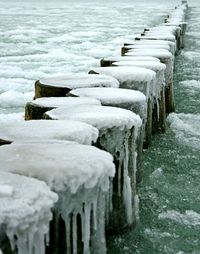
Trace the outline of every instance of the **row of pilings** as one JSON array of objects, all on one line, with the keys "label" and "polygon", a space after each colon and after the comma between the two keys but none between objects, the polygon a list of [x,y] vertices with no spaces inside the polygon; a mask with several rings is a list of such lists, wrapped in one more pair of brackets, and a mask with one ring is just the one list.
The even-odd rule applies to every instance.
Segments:
[{"label": "row of pilings", "polygon": [[124,232],[135,227],[139,219],[139,200],[137,192],[138,183],[142,180],[143,161],[142,157],[143,149],[147,149],[151,144],[151,136],[156,133],[164,133],[166,128],[166,115],[174,110],[173,85],[174,58],[184,46],[184,36],[186,29],[187,2],[183,0],[181,5],[177,6],[160,25],[154,27],[146,28],[142,33],[132,40],[125,42],[121,50],[121,56],[101,60],[99,68],[93,68],[86,74],[77,74],[51,77],[44,80],[38,80],[35,84],[35,96],[33,101],[27,103],[25,110],[25,121],[7,122],[1,124],[0,136],[0,253],[7,254],[101,254],[106,253],[106,237]]}]

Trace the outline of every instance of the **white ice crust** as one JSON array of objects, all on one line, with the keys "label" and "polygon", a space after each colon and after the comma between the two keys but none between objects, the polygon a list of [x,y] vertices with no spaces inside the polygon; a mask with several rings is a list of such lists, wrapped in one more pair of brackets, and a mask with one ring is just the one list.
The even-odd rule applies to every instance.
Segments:
[{"label": "white ice crust", "polygon": [[137,67],[115,67],[117,68],[109,67],[102,67],[104,68],[98,67],[97,68],[93,68],[93,71],[97,72],[95,73],[110,75],[116,78],[120,83],[128,80],[135,81],[140,81],[138,82],[146,81],[146,82],[150,81],[154,79],[156,75],[155,72],[145,68]]},{"label": "white ice crust", "polygon": [[170,50],[170,46],[166,44],[137,44],[133,45],[125,46],[125,48],[140,49],[147,49],[145,48],[152,49],[163,49]]},{"label": "white ice crust", "polygon": [[134,61],[134,59],[130,61],[123,61],[123,58],[121,61],[115,62],[114,61],[113,65],[120,66],[134,66],[147,68],[152,70],[156,72],[157,71],[164,71],[166,69],[166,65],[162,63],[154,61]]},{"label": "white ice crust", "polygon": [[136,49],[131,51],[131,50],[127,53],[124,55],[129,56],[151,56],[161,58],[173,58],[173,56],[169,51],[162,49],[149,49],[151,50],[146,49],[140,50],[141,49]]},{"label": "white ice crust", "polygon": [[118,81],[115,79],[111,77],[103,75],[99,75],[81,74],[70,74],[72,75],[57,76],[51,77],[40,81],[40,83],[51,86],[64,87],[66,87],[72,89],[84,87],[118,87],[119,85]]},{"label": "white ice crust", "polygon": [[[44,244],[45,240],[45,235],[48,234],[49,227],[49,223],[52,218],[51,208],[58,199],[57,194],[53,193],[45,183],[35,179],[13,174],[2,172],[4,170],[4,166],[1,162],[0,181],[0,192],[4,191],[4,196],[0,195],[0,225],[5,225],[5,232],[9,239],[13,249],[16,245],[17,246],[19,254],[28,254],[26,253],[35,254],[33,253],[42,254],[46,253]],[[13,157],[17,158],[17,154],[12,154],[11,161]]]},{"label": "white ice crust", "polygon": [[151,61],[160,62],[160,60],[158,58],[149,56],[135,56],[131,57],[125,56],[115,56],[117,57],[112,57],[106,58],[103,60],[118,61],[130,61],[128,60],[133,61]]},{"label": "white ice crust", "polygon": [[83,98],[69,97],[49,97],[45,98],[39,98],[31,102],[32,104],[36,104],[42,107],[50,107],[54,108],[61,107],[75,107],[81,105],[101,105],[100,101],[96,100],[98,99],[91,98],[87,98],[81,97]]},{"label": "white ice crust", "polygon": [[82,185],[86,188],[93,188],[99,181],[107,179],[109,176],[113,176],[115,171],[112,161],[112,156],[108,153],[100,150],[92,146],[82,145],[74,142],[60,141],[61,142],[51,141],[47,142],[39,142],[25,143],[17,142],[10,145],[0,147],[0,151],[1,165],[3,171],[15,173],[36,178],[45,182],[56,192],[69,190],[71,193],[75,193]]},{"label": "white ice crust", "polygon": [[112,106],[123,104],[132,104],[136,102],[140,102],[145,103],[146,101],[146,96],[142,93],[139,91],[132,90],[128,89],[114,88],[78,88],[80,89],[75,89],[70,92],[72,94],[78,96],[86,96],[96,98],[101,101],[102,105],[111,105],[112,103]]},{"label": "white ice crust", "polygon": [[46,112],[46,115],[53,119],[64,120],[68,119],[73,120],[75,120],[83,122],[90,124],[95,127],[99,130],[107,129],[117,127],[121,129],[122,130],[125,128],[129,129],[133,127],[134,126],[139,128],[141,126],[142,122],[139,116],[128,110],[123,109],[114,107],[102,106],[79,106],[81,107],[71,108],[59,108]]},{"label": "white ice crust", "polygon": [[[13,123],[12,121],[1,123],[0,133],[0,137],[5,140],[15,141],[24,140],[42,140],[49,139],[75,141],[82,144],[89,145],[97,140],[98,136],[98,130],[90,125],[76,121],[72,121],[68,120],[64,121],[60,120],[60,121],[33,120],[32,120],[30,121],[22,121]],[[13,125],[15,126],[13,129]]]}]

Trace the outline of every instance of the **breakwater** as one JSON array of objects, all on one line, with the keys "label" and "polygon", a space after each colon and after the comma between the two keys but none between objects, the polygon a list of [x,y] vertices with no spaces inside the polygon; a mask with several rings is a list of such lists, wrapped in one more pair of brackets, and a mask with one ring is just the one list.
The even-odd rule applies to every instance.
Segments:
[{"label": "breakwater", "polygon": [[[62,218],[67,226],[62,236],[66,235],[66,244],[63,248],[68,248],[69,254],[71,250],[88,253],[94,251],[91,239],[95,239],[95,232],[101,232],[101,248],[106,240],[103,240],[104,224],[96,212],[97,208],[97,200],[101,200],[101,191],[105,192],[105,203],[101,201],[98,207],[103,214],[106,228],[109,233],[116,232],[118,224],[113,229],[110,217],[118,220],[121,230],[134,226],[138,217],[138,200],[136,186],[142,167],[136,167],[138,161],[137,157],[140,153],[141,143],[150,146],[151,133],[154,126],[153,122],[159,123],[160,104],[165,105],[159,94],[167,94],[173,102],[173,97],[168,91],[172,86],[171,82],[167,86],[163,84],[163,78],[170,73],[163,73],[164,67],[160,64],[160,71],[162,75],[162,83],[156,82],[156,72],[139,67],[129,67],[95,68],[89,75],[72,77],[59,77],[55,80],[39,81],[42,86],[47,89],[63,87],[63,83],[70,88],[70,94],[77,97],[85,93],[90,97],[94,97],[98,100],[85,99],[85,107],[78,97],[60,99],[60,107],[54,105],[59,102],[59,98],[55,100],[51,98],[42,99],[38,98],[31,103],[35,105],[32,110],[45,107],[56,108],[51,111],[47,108],[44,118],[59,119],[55,122],[74,120],[88,123],[95,128],[98,138],[92,142],[99,148],[106,150],[113,155],[117,174],[113,175],[113,166],[108,155],[103,161],[103,154],[101,155],[107,175],[102,171],[98,176],[99,185],[103,181],[105,188],[99,188],[99,195],[93,196],[90,204],[86,205],[84,199],[80,201],[81,207],[77,210],[73,206],[66,219]],[[74,165],[69,172],[64,172],[68,177],[61,179],[64,168],[60,167],[61,172],[57,175],[52,174],[52,179],[48,179],[45,173],[40,174],[38,170],[45,166],[51,172],[59,165],[58,158],[70,168],[72,162],[66,158],[64,154],[60,154],[60,150],[66,149],[62,143],[56,144],[58,135],[56,131],[48,137],[47,131],[50,127],[52,121],[41,121],[41,129],[36,127],[34,133],[32,126],[27,133],[27,125],[33,125],[34,121],[24,123],[24,130],[20,135],[13,133],[13,143],[9,148],[1,147],[4,152],[6,170],[30,175],[45,181],[58,195],[62,201],[55,213],[61,214],[61,208],[65,203],[59,192],[65,190],[62,184],[67,185],[66,190],[77,193],[76,187],[82,186],[74,182],[76,178],[70,175],[71,170],[77,172],[76,176],[82,176],[86,189],[92,189],[91,183],[98,184],[94,179],[95,175],[88,167],[88,160],[77,147],[77,156],[70,152],[70,146],[72,150],[73,144],[69,144],[69,158],[73,157],[79,165],[88,169],[88,179],[79,171],[80,166]],[[173,68],[172,59],[173,55],[166,50],[153,51],[153,57],[168,58],[168,70]],[[112,90],[105,90],[101,93],[101,87],[108,83],[108,76],[98,76],[101,71],[114,77],[111,83]],[[46,145],[49,141],[37,142],[31,146],[23,143],[25,139],[33,140],[46,136],[46,139],[51,139],[50,144]],[[52,161],[49,156],[41,160],[42,149],[46,155],[53,153],[49,146],[56,151]],[[27,151],[36,159],[31,162],[27,159],[23,157],[23,151]],[[6,155],[11,158],[14,151],[18,156],[9,163]],[[70,134],[71,140],[77,141],[79,134]],[[132,94],[126,90],[135,88],[137,92]],[[119,94],[117,86],[123,87],[122,95]],[[136,50],[142,57],[146,50]],[[94,89],[85,90],[91,82]],[[22,166],[26,160],[28,161],[29,168]],[[66,107],[67,99],[70,99],[70,107]],[[102,169],[99,156],[96,160]],[[112,107],[124,107],[123,111]],[[95,170],[95,163],[91,161],[93,170]],[[59,139],[62,140],[66,134],[62,134]],[[159,40],[163,35],[159,30]],[[39,129],[43,131],[43,136],[39,134]],[[87,155],[89,148],[84,147]],[[54,185],[54,179],[60,188]],[[27,171],[31,166],[33,172]],[[103,253],[104,249],[100,249],[100,253]],[[98,246],[94,248],[97,253]],[[95,158],[95,153],[90,155]],[[13,169],[16,164],[18,169]],[[167,39],[174,37],[169,35]],[[100,172],[97,166],[96,172]],[[78,196],[74,200],[79,201]],[[100,207],[104,203],[106,207]],[[60,223],[60,231],[63,223]],[[8,125],[4,131],[8,130]],[[21,129],[16,126],[16,130]],[[105,184],[105,180],[110,183]],[[73,201],[69,203],[75,205]],[[72,237],[74,241],[71,245]],[[110,181],[113,176],[114,180]]]}]

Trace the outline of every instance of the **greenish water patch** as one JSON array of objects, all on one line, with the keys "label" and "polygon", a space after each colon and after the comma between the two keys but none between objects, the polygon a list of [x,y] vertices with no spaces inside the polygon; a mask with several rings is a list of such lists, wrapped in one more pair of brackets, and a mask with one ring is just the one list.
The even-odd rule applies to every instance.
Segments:
[{"label": "greenish water patch", "polygon": [[176,109],[176,113],[170,116],[168,123],[168,129],[164,135],[158,135],[154,136],[152,145],[144,154],[144,177],[143,181],[139,187],[140,205],[140,223],[135,231],[129,232],[121,236],[111,238],[108,244],[109,254],[127,254],[131,253],[142,254],[200,254],[200,186],[199,182],[200,176],[200,130],[199,118],[200,114],[200,55],[198,46],[200,39],[200,8],[190,8],[188,15],[188,35],[186,34],[185,41],[186,47],[176,59],[176,70],[174,78]]}]

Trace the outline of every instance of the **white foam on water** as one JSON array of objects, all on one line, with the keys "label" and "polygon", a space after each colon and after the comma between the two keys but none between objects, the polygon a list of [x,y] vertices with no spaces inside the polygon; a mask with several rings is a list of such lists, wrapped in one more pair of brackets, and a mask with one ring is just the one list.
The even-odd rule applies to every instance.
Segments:
[{"label": "white foam on water", "polygon": [[199,92],[200,88],[200,80],[187,80],[180,82],[181,85],[185,87],[188,91],[190,93],[194,93]]},{"label": "white foam on water", "polygon": [[186,210],[185,213],[180,213],[179,211],[173,210],[169,210],[165,212],[159,214],[159,219],[166,219],[171,220],[183,225],[191,227],[192,226],[200,226],[200,214],[192,210]]},{"label": "white foam on water", "polygon": [[175,133],[176,137],[179,141],[180,142],[194,148],[199,149],[200,149],[200,127],[199,129],[200,123],[200,115],[198,114],[185,114],[181,113],[179,114],[173,113],[169,115],[168,120],[170,124],[171,128]]}]

